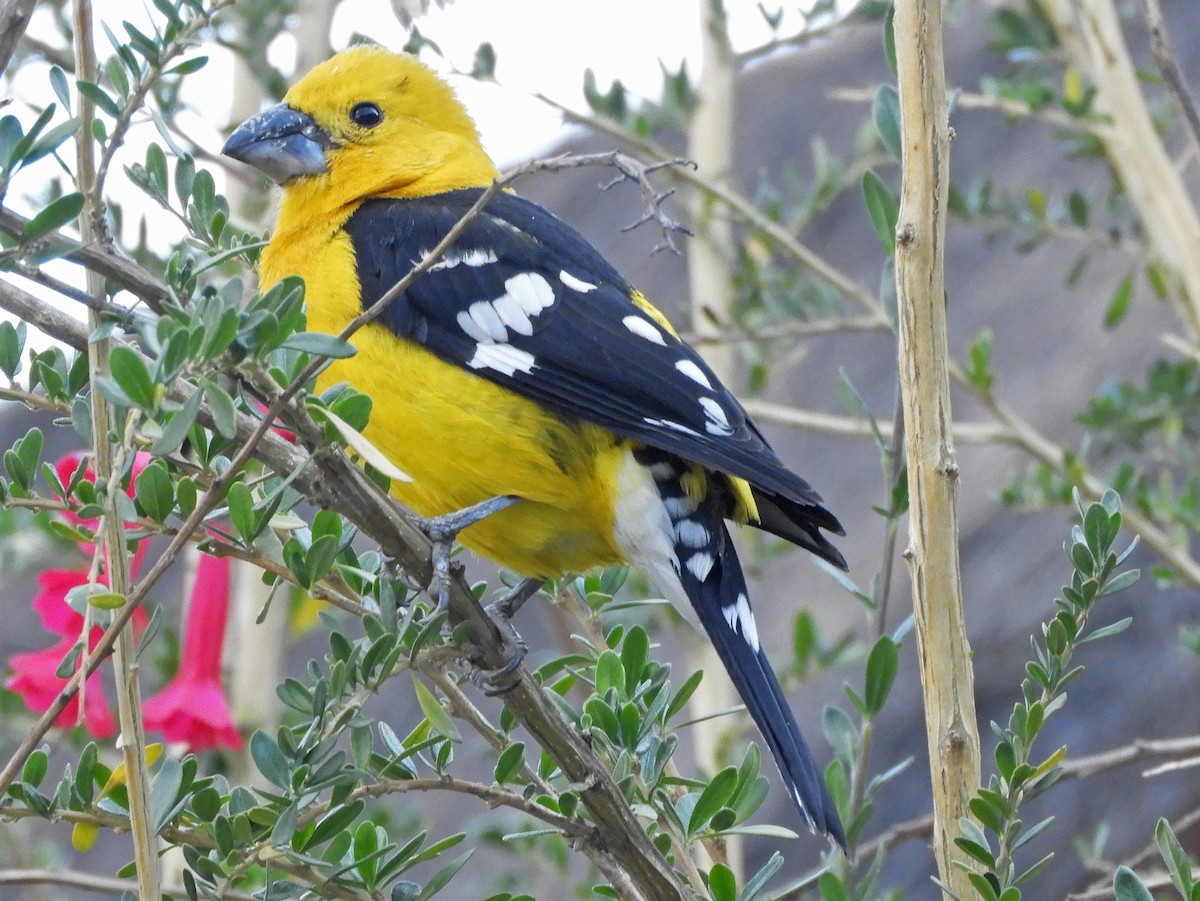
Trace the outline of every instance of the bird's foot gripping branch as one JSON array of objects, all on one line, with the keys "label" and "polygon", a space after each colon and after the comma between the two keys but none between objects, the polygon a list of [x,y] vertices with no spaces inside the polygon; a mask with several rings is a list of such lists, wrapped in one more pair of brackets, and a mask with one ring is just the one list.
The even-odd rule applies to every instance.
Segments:
[{"label": "bird's foot gripping branch", "polygon": [[423,524],[422,529],[433,544],[432,560],[433,580],[430,586],[430,593],[437,605],[437,612],[443,612],[448,606],[449,580],[451,568],[451,558],[456,539],[463,530],[517,503],[519,499],[511,496],[496,496],[454,512],[433,517]]}]

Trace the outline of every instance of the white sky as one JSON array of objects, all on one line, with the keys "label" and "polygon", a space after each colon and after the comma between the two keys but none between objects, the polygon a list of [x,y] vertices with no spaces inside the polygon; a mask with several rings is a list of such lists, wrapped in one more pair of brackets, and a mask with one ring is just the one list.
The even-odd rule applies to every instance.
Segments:
[{"label": "white sky", "polygon": [[[416,23],[422,34],[436,42],[456,68],[469,71],[477,45],[490,40],[497,50],[497,86],[477,84],[469,79],[456,79],[456,88],[477,121],[489,152],[503,165],[536,155],[562,131],[560,115],[533,97],[540,92],[575,110],[586,110],[582,89],[584,69],[591,67],[602,90],[618,78],[637,96],[659,97],[663,65],[675,72],[684,58],[690,58],[689,71],[698,72],[702,13],[710,0],[453,0],[446,9],[433,8]],[[398,50],[408,38],[393,14],[388,0],[343,0],[334,23],[333,41],[336,48],[346,45],[352,32],[358,31]],[[758,8],[758,0],[726,0],[734,46],[744,49],[767,41],[771,35]],[[784,34],[800,29],[801,19],[794,11],[786,14],[781,27]],[[784,0],[763,0],[768,10],[808,5]]]}]

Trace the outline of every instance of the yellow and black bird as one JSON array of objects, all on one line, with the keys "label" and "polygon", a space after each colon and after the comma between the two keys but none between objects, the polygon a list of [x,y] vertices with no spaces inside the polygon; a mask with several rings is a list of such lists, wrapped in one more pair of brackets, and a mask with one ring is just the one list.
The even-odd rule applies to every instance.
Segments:
[{"label": "yellow and black bird", "polygon": [[[743,522],[772,532],[843,568],[846,562],[820,531],[844,532],[809,484],[782,464],[738,402],[656,309],[571,227],[528,199],[502,191],[470,222],[450,251],[352,339],[358,353],[327,368],[320,387],[345,381],[374,399],[367,437],[413,480],[393,487],[398,499],[425,517],[441,516],[502,495],[518,501],[461,531],[461,543],[523,576],[545,579],[627,561],[642,569],[677,606],[692,606],[771,751],[795,803],[811,825],[844,846],[844,833],[822,777],[761,646],[743,575],[724,520]],[[372,46],[341,52],[302,77],[279,104],[246,121],[230,137],[223,152],[260,170],[284,187],[276,228],[260,260],[264,288],[291,274],[304,277],[309,330],[336,334],[393,286],[445,236],[500,173],[484,151],[472,120],[447,84],[417,59]]]}]

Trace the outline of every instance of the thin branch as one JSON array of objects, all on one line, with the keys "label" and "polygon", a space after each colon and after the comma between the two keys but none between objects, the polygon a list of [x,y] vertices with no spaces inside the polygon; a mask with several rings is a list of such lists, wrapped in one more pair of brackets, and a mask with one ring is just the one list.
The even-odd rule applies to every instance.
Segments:
[{"label": "thin branch", "polygon": [[[848,437],[873,437],[875,432],[870,423],[863,417],[813,411],[753,398],[743,400],[744,409],[758,420],[807,429],[825,434]],[[957,440],[979,443],[1015,443],[1010,432],[1004,428],[992,423],[954,422],[953,427],[953,437]],[[889,438],[893,433],[893,424],[877,423],[877,428],[882,437]]]},{"label": "thin branch", "polygon": [[[1107,120],[1102,118],[1084,119],[1050,107],[1036,108],[1024,101],[1014,98],[984,93],[962,91],[955,94],[955,107],[967,110],[996,111],[1012,117],[1040,121],[1052,126],[1074,132],[1083,131],[1105,140],[1111,133],[1111,127]],[[837,88],[829,92],[830,99],[852,103],[872,103],[876,90],[864,88]]]},{"label": "thin branch", "polygon": [[1157,65],[1166,85],[1182,112],[1194,149],[1200,152],[1200,114],[1178,63],[1162,13],[1159,0],[1140,0],[1143,13],[1149,32],[1151,46]]},{"label": "thin branch", "polygon": [[[137,881],[99,876],[74,870],[48,869],[1,869],[0,874],[0,885],[51,885],[113,895],[134,894],[138,889]],[[255,901],[258,895],[228,890],[222,894],[223,901]],[[187,892],[183,885],[164,887],[163,894],[174,897],[187,897]]]},{"label": "thin branch", "polygon": [[[136,604],[125,600],[130,616],[115,632],[113,644],[117,704],[137,880],[140,898],[153,899],[160,897],[161,877],[157,835],[151,810],[150,782],[138,665],[131,616]],[[114,475],[120,476],[128,447],[126,441],[114,449],[108,437],[116,424],[108,402],[94,390],[89,405],[92,436],[92,465],[97,483],[107,484],[89,581],[91,590],[96,590],[99,564],[103,563],[106,588],[120,596],[128,595],[131,575],[124,525],[117,512],[116,498],[121,489],[114,482]],[[94,102],[80,90],[77,95],[80,135],[76,141],[77,161],[76,185],[85,199],[79,222],[81,241],[86,244],[96,242],[105,232],[103,209],[103,160],[97,165],[91,131],[95,115]],[[73,13],[75,69],[80,78],[94,82],[98,70],[93,39],[92,7],[89,0],[73,0]],[[89,381],[93,386],[110,376],[109,361],[110,340],[105,339],[89,343],[87,351]],[[108,300],[104,278],[89,270],[85,277],[86,289],[96,305]],[[99,312],[88,310],[88,330],[93,333],[102,323]],[[87,646],[86,636],[90,631],[91,609],[85,617],[83,647]],[[78,691],[87,690],[85,676]]]},{"label": "thin branch", "polygon": [[814,337],[846,332],[891,331],[890,323],[873,315],[858,315],[788,322],[766,327],[753,332],[741,330],[737,324],[728,322],[721,325],[720,331],[712,334],[686,333],[682,335],[683,339],[697,348],[733,343]]},{"label": "thin branch", "polygon": [[0,73],[4,72],[27,28],[36,4],[36,0],[0,0]]},{"label": "thin branch", "polygon": [[839,36],[851,34],[868,26],[864,23],[852,23],[845,19],[837,18],[819,26],[811,27],[807,25],[800,31],[783,37],[775,37],[764,43],[737,53],[735,59],[738,68],[742,69],[747,65],[782,50],[802,48],[831,35],[836,31]]}]

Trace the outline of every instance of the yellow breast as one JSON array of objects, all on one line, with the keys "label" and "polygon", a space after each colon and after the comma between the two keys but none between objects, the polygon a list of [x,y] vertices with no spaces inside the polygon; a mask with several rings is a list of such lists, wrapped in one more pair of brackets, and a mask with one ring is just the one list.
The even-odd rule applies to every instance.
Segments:
[{"label": "yellow breast", "polygon": [[[414,481],[393,484],[393,494],[405,505],[426,517],[452,512],[497,495],[515,495],[522,501],[462,531],[461,543],[523,576],[555,577],[621,561],[613,533],[618,473],[631,452],[630,444],[596,425],[565,419],[475,374],[442,361],[411,340],[398,338],[382,325],[369,324],[351,339],[359,352],[352,358],[336,361],[318,378],[318,391],[343,381],[373,398],[373,413],[364,435]],[[306,233],[285,238],[277,236],[263,254],[260,273],[265,287],[292,273],[305,278],[308,330],[337,335],[360,310],[353,251],[348,236],[339,230],[331,236]]]}]

